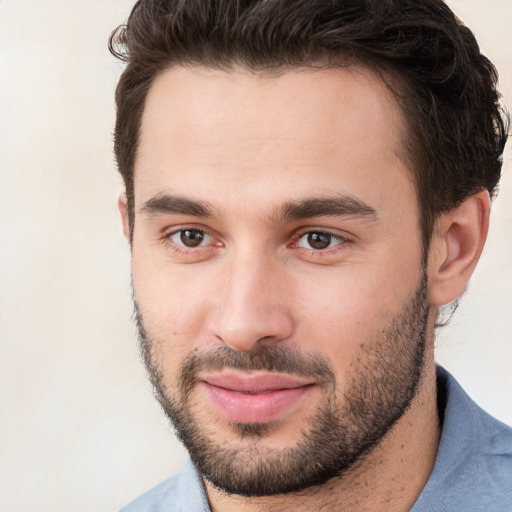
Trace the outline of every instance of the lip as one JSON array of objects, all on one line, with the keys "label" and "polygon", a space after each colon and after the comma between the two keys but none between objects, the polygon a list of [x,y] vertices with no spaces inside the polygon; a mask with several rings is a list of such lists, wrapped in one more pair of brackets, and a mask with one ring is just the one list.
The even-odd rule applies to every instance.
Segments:
[{"label": "lip", "polygon": [[313,387],[314,382],[303,380],[293,376],[278,374],[247,374],[223,373],[221,374],[209,375],[201,377],[201,383],[209,399],[220,414],[230,421],[244,423],[263,423],[275,420],[292,408]]}]

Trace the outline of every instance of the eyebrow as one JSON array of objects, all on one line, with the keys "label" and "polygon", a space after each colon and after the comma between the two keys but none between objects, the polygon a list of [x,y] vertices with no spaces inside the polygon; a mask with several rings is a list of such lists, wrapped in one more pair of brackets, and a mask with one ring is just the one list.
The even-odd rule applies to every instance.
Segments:
[{"label": "eyebrow", "polygon": [[[378,219],[376,210],[359,199],[349,195],[340,195],[334,197],[305,199],[293,202],[288,202],[278,209],[276,214],[271,217],[271,221],[275,223],[306,219],[316,217],[329,216],[334,217],[345,216],[369,218],[373,220]],[[140,211],[151,215],[162,214],[179,214],[207,218],[215,217],[213,206],[206,202],[193,200],[183,197],[164,194],[156,196],[145,202]]]},{"label": "eyebrow", "polygon": [[361,217],[373,220],[377,220],[378,216],[375,209],[354,196],[346,195],[339,195],[339,196],[323,198],[314,198],[285,203],[282,209],[275,215],[277,221],[285,222],[292,220],[301,220],[309,218],[327,216],[335,217],[342,216]]},{"label": "eyebrow", "polygon": [[196,201],[179,196],[165,195],[159,195],[150,199],[144,203],[140,210],[151,215],[160,214],[178,214],[209,218],[213,216],[214,208],[206,202]]}]

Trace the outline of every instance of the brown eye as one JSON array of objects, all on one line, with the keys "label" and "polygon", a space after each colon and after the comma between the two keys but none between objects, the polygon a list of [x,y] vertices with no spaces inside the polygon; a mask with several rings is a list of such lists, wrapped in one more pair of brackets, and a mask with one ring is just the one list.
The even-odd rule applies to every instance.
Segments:
[{"label": "brown eye", "polygon": [[308,233],[307,238],[308,244],[315,249],[323,249],[328,248],[331,242],[331,235],[322,233]]},{"label": "brown eye", "polygon": [[204,242],[209,235],[202,231],[197,229],[184,229],[176,232],[170,237],[172,241],[178,245],[190,248],[200,247],[198,246],[204,245]]},{"label": "brown eye", "polygon": [[324,250],[330,248],[343,242],[343,239],[340,237],[329,233],[321,232],[308,232],[301,236],[299,240],[297,245],[302,248],[318,250]]}]

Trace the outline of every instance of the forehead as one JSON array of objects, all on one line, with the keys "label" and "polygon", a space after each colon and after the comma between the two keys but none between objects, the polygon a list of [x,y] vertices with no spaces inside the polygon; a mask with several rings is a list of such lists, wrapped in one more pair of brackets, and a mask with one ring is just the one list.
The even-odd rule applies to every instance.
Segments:
[{"label": "forehead", "polygon": [[135,168],[135,196],[138,204],[170,188],[175,193],[189,195],[191,186],[204,195],[213,187],[227,197],[251,191],[258,197],[273,197],[267,182],[286,183],[290,195],[300,195],[302,189],[314,185],[328,192],[345,192],[355,194],[374,189],[376,193],[385,181],[410,180],[410,173],[406,168],[402,141],[403,123],[401,114],[391,94],[376,74],[364,68],[355,67],[327,70],[299,69],[278,74],[256,74],[243,69],[224,71],[196,68],[174,67],[157,76],[148,94],[141,124],[140,139]]}]

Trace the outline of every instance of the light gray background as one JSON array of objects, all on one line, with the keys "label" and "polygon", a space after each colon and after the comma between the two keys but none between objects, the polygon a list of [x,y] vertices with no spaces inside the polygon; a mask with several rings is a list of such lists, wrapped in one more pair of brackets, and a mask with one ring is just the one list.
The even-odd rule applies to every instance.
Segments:
[{"label": "light gray background", "polygon": [[[115,200],[122,187],[111,156],[111,135],[114,117],[113,92],[121,66],[107,53],[107,38],[112,28],[126,19],[133,0],[0,0],[0,512],[112,511],[175,471],[186,455],[169,433],[166,421],[159,412],[140,364],[131,317],[129,278],[129,251],[121,235]],[[494,206],[489,243],[471,287],[450,327],[445,329],[438,340],[438,360],[451,370],[475,399],[498,418],[512,424],[511,390],[512,264],[512,161],[508,150],[501,193]],[[451,0],[450,5],[475,30],[483,48],[500,70],[502,91],[512,106],[512,0]]]}]

